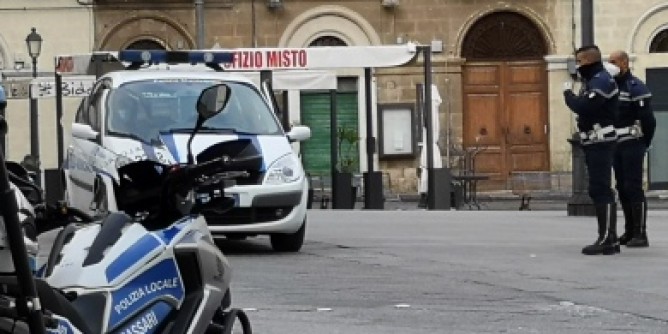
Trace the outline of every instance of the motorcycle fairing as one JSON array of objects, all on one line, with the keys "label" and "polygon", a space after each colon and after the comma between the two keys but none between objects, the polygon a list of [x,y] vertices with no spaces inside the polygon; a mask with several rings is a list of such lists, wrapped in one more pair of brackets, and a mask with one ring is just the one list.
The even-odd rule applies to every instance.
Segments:
[{"label": "motorcycle fairing", "polygon": [[118,326],[125,320],[138,312],[157,300],[166,302],[170,309],[179,305],[183,298],[184,294],[184,288],[174,260],[172,259],[166,259],[152,267],[125,284],[117,290],[111,293],[111,304],[108,328],[112,329]]},{"label": "motorcycle fairing", "polygon": [[153,255],[157,249],[164,249],[164,245],[153,234],[146,234],[129,247],[112,262],[108,265],[105,271],[105,275],[108,282],[112,282],[124,273],[132,268],[134,264],[138,263],[149,254]]},{"label": "motorcycle fairing", "polygon": [[[60,261],[54,267],[47,279],[51,285],[62,290],[76,293],[81,298],[91,294],[104,294],[106,298],[102,328],[111,329],[118,326],[148,305],[158,300],[163,300],[176,308],[181,304],[185,294],[182,279],[175,263],[173,247],[167,247],[163,238],[146,230],[141,224],[133,223],[123,228],[121,237],[105,251],[104,257],[98,263],[87,266],[82,265],[89,249],[100,232],[100,224],[88,225],[77,230],[67,243],[60,250]],[[172,243],[178,242],[179,232],[172,237]],[[107,280],[107,272],[114,272],[111,280]],[[106,270],[115,267],[119,269]]]},{"label": "motorcycle fairing", "polygon": [[177,222],[173,225],[165,229],[153,232],[156,236],[160,238],[165,244],[170,245],[177,235],[185,228],[192,218],[188,217],[184,217]]},{"label": "motorcycle fairing", "polygon": [[119,277],[122,273],[131,268],[132,265],[139,262],[144,255],[154,252],[157,248],[164,249],[164,246],[169,246],[171,243],[190,221],[191,217],[184,217],[173,225],[165,229],[156,231],[146,235],[127,250],[108,266],[105,272],[108,281],[110,282]]}]

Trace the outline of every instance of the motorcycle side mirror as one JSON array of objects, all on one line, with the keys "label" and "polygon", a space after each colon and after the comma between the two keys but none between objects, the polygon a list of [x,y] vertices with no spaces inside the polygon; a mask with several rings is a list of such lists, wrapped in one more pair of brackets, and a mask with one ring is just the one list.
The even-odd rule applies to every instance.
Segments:
[{"label": "motorcycle side mirror", "polygon": [[220,113],[226,106],[229,100],[231,93],[231,89],[225,84],[221,83],[208,87],[202,91],[196,103],[196,109],[198,113],[197,123],[188,141],[187,146],[188,152],[187,154],[188,164],[194,164],[194,158],[192,152],[191,144],[195,134],[199,131],[205,121]]},{"label": "motorcycle side mirror", "polygon": [[5,118],[2,116],[0,116],[0,136],[5,136],[8,132],[8,125]]},{"label": "motorcycle side mirror", "polygon": [[221,112],[225,107],[229,100],[230,92],[230,88],[224,84],[217,84],[203,90],[197,101],[197,111],[203,122]]}]

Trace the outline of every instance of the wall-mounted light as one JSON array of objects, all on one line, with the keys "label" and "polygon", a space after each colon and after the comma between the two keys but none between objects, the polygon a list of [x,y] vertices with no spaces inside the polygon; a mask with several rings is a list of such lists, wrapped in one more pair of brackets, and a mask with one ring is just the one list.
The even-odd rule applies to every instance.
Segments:
[{"label": "wall-mounted light", "polygon": [[25,67],[25,62],[21,60],[16,60],[14,63],[14,69],[18,71],[23,70]]},{"label": "wall-mounted light", "polygon": [[383,7],[388,8],[394,8],[398,6],[399,4],[399,0],[381,0],[381,3]]},{"label": "wall-mounted light", "polygon": [[282,7],[283,5],[283,1],[281,0],[267,0],[266,5],[269,9],[278,9]]}]

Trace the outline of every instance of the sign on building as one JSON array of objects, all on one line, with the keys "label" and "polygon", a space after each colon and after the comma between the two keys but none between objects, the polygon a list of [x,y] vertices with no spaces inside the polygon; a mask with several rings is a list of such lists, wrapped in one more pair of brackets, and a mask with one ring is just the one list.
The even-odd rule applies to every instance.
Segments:
[{"label": "sign on building", "polygon": [[[62,77],[62,97],[83,97],[89,95],[95,81],[95,76],[78,76],[74,77]],[[33,97],[38,98],[48,98],[56,96],[55,78],[37,78],[32,81],[31,88]]]}]

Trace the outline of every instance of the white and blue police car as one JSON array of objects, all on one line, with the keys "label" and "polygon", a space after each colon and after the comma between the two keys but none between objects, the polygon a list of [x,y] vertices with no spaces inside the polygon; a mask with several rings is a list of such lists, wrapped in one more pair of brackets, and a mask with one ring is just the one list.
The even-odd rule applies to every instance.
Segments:
[{"label": "white and blue police car", "polygon": [[[187,141],[196,123],[195,102],[203,89],[217,83],[224,83],[231,88],[230,100],[223,112],[208,120],[192,142],[194,156],[214,143],[241,138],[249,138],[262,155],[264,164],[261,171],[225,190],[235,198],[235,207],[225,212],[206,214],[208,224],[213,236],[237,239],[260,235],[269,235],[272,247],[276,251],[297,252],[302,247],[305,235],[308,191],[308,181],[298,156],[290,143],[310,138],[310,128],[302,126],[293,126],[286,134],[277,117],[269,93],[242,75],[221,71],[219,64],[231,61],[232,54],[228,52],[185,51],[176,53],[165,51],[128,51],[118,52],[118,60],[129,64],[125,70],[109,72],[100,77],[92,87],[90,95],[83,99],[78,109],[72,126],[64,173],[66,186],[65,197],[69,204],[92,214],[102,214],[116,210],[113,178],[109,170],[119,163],[118,157],[131,160],[152,159],[166,163],[185,163],[187,159]],[[176,66],[170,65],[176,61],[186,63]]]}]

